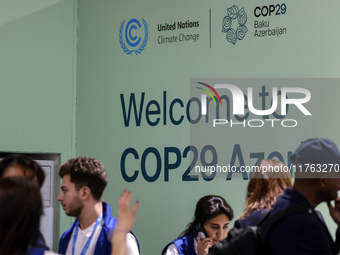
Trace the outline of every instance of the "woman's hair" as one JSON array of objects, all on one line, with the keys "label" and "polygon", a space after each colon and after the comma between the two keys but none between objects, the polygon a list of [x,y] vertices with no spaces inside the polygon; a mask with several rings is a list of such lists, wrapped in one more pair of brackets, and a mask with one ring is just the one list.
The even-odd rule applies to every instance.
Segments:
[{"label": "woman's hair", "polygon": [[0,179],[3,176],[6,169],[14,165],[16,165],[20,167],[23,171],[24,176],[28,179],[34,180],[35,176],[37,179],[37,183],[38,181],[39,188],[41,188],[43,184],[45,179],[45,175],[44,171],[40,166],[38,163],[28,156],[24,155],[16,154],[15,154],[8,156],[0,161]]},{"label": "woman's hair", "polygon": [[191,223],[188,224],[186,228],[179,236],[179,238],[189,235],[193,230],[195,226],[199,223],[203,226],[206,221],[215,217],[221,214],[225,214],[228,218],[230,220],[232,220],[234,216],[233,211],[229,204],[227,203],[225,199],[219,196],[215,195],[209,195],[203,197],[197,202],[194,217]]},{"label": "woman's hair", "polygon": [[243,212],[240,218],[244,219],[254,210],[267,208],[265,209],[271,210],[276,202],[284,192],[287,187],[292,187],[292,183],[291,176],[289,172],[287,167],[281,162],[276,160],[264,159],[257,166],[257,170],[253,174],[248,184],[247,188],[246,203],[246,207]]},{"label": "woman's hair", "polygon": [[40,217],[42,213],[42,203],[40,191],[36,183],[31,180],[18,177],[9,177],[0,180],[0,241],[1,239],[0,248],[0,254],[15,254],[26,251],[29,245],[33,245],[35,244],[39,234]]}]

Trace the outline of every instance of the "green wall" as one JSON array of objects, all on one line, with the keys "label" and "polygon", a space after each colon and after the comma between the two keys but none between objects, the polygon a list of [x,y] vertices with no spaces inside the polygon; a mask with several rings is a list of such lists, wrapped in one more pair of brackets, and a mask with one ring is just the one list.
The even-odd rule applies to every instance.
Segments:
[{"label": "green wall", "polygon": [[[74,128],[75,118],[75,28],[75,1],[71,0],[60,1],[52,0],[18,1],[1,1],[0,6],[0,39],[1,43],[0,50],[0,81],[1,91],[0,96],[1,122],[0,151],[13,152],[44,153],[60,153],[62,162],[74,156],[74,146],[75,132]],[[66,217],[61,209],[60,225],[61,231],[70,225],[70,218]]]},{"label": "green wall", "polygon": [[[229,181],[219,177],[209,182],[201,178],[197,181],[183,181],[182,176],[191,162],[190,153],[184,158],[185,148],[194,143],[191,126],[186,119],[179,125],[172,125],[169,114],[171,100],[180,99],[186,104],[191,96],[191,79],[220,78],[226,79],[237,78],[339,78],[340,60],[336,45],[340,44],[340,37],[332,24],[338,24],[340,17],[336,14],[340,6],[339,1],[324,1],[321,6],[320,1],[285,1],[286,11],[283,15],[254,18],[254,7],[268,5],[266,1],[178,1],[64,0],[15,0],[0,2],[0,67],[2,121],[0,141],[0,151],[61,153],[61,163],[77,155],[96,157],[105,164],[109,177],[109,184],[103,197],[112,207],[113,215],[117,216],[116,207],[120,192],[125,188],[132,190],[135,198],[142,201],[133,230],[140,242],[142,254],[159,254],[164,246],[178,236],[192,217],[197,200],[208,193],[224,196],[234,209],[236,219],[243,210],[247,181],[237,177]],[[235,144],[241,145],[247,165],[254,164],[254,160],[249,159],[249,153],[262,151],[267,155],[273,151],[280,151],[284,156],[289,151],[294,151],[300,142],[308,138],[321,136],[330,138],[340,145],[337,127],[340,123],[334,110],[340,107],[338,97],[340,87],[321,84],[306,85],[313,95],[307,107],[313,114],[312,118],[303,118],[295,112],[290,115],[299,119],[299,126],[295,129],[236,130],[225,133],[225,156],[230,158]],[[126,55],[120,45],[120,28],[123,21],[128,22],[132,18],[145,19],[148,25],[148,40],[145,49],[139,54]],[[221,32],[223,18],[234,3],[240,8],[244,7],[248,16],[247,25],[248,31],[243,40],[238,40],[234,46],[226,40],[226,34]],[[159,152],[161,161],[159,177],[153,181],[147,181],[141,170],[141,159],[143,154],[150,146]],[[145,96],[141,124],[137,127],[133,115],[129,126],[124,125],[122,95],[126,109],[132,92],[139,108],[143,91]],[[269,21],[272,27],[285,27],[288,31],[285,35],[259,38],[254,37],[254,21]],[[181,160],[178,167],[169,171],[169,179],[165,181],[165,152],[170,149],[179,151]],[[172,31],[158,31],[158,24],[188,21],[199,21],[199,27]],[[159,124],[150,127],[145,117],[145,106],[152,100],[159,101],[162,113],[150,117],[151,121],[161,118]],[[159,44],[158,37],[182,34],[200,34],[199,40]],[[137,179],[129,183],[122,177],[121,156],[128,148],[132,148],[139,154],[137,159],[130,153],[125,163],[126,172],[130,177],[137,170]],[[150,153],[145,162],[146,173],[151,176],[156,173],[156,158]],[[72,220],[60,209],[60,234],[70,227]],[[326,206],[320,205],[321,210],[332,233],[337,228],[328,215]],[[176,119],[185,114],[185,110],[177,104],[173,113]],[[145,39],[142,29],[136,29],[131,33]],[[169,153],[169,163],[176,163],[176,157],[174,153]],[[166,94],[166,117],[163,112],[164,90]],[[154,103],[149,110],[156,110]],[[209,35],[211,26],[211,48]]]},{"label": "green wall", "polygon": [[[140,242],[142,254],[159,254],[165,245],[176,238],[192,218],[197,200],[204,195],[215,194],[225,197],[234,209],[236,218],[241,214],[244,204],[247,181],[237,177],[227,181],[221,177],[208,182],[201,178],[197,181],[182,181],[182,177],[190,162],[190,156],[183,158],[184,149],[195,141],[190,140],[190,124],[185,120],[179,125],[171,124],[169,117],[170,102],[177,98],[186,104],[190,97],[190,79],[219,78],[252,78],[339,78],[340,60],[336,45],[340,44],[340,34],[336,33],[334,25],[340,22],[337,10],[340,6],[339,2],[333,1],[285,1],[286,13],[276,16],[254,17],[254,7],[268,5],[268,1],[154,1],[84,0],[79,2],[78,19],[79,23],[77,75],[77,155],[84,155],[98,158],[105,164],[109,175],[109,183],[103,199],[115,208],[120,192],[125,188],[132,190],[135,198],[142,201],[133,230]],[[248,157],[250,153],[262,151],[267,156],[274,151],[282,152],[287,163],[287,152],[295,150],[301,141],[314,137],[327,137],[340,144],[337,127],[340,121],[329,109],[338,109],[337,97],[340,87],[328,87],[324,84],[306,85],[312,94],[312,100],[308,105],[313,114],[312,118],[302,117],[296,112],[290,116],[299,118],[299,126],[295,129],[264,129],[257,131],[249,129],[225,132],[225,156],[230,158],[235,144],[240,144],[247,165],[252,165],[256,162]],[[238,40],[235,45],[226,41],[226,34],[221,33],[223,17],[234,3],[240,8],[244,7],[248,16],[247,24],[248,30],[243,40]],[[120,28],[123,21],[127,24],[133,17],[141,22],[143,28],[132,30],[132,34],[144,40],[145,36],[141,17],[148,23],[148,40],[145,49],[139,54],[126,55],[120,46]],[[144,151],[151,146],[159,152],[161,160],[161,173],[155,181],[147,181],[142,174],[141,158]],[[143,92],[145,96],[140,127],[136,126],[133,113],[129,127],[125,126],[121,98],[122,94],[127,109],[130,93],[134,93],[138,110]],[[181,152],[181,163],[177,168],[169,171],[169,180],[165,182],[164,169],[165,159],[164,152],[172,146]],[[255,37],[254,21],[269,21],[272,28],[286,28],[286,34],[278,36]],[[172,31],[158,31],[158,24],[172,23],[186,20],[199,21],[199,27]],[[158,43],[159,36],[170,37],[181,33],[201,35],[197,42]],[[138,170],[138,179],[128,183],[121,175],[121,162],[123,151],[132,147],[138,154],[138,160],[130,153],[125,163],[127,175],[131,176]],[[160,116],[160,123],[154,126],[147,125],[145,107],[153,99],[160,104],[160,114],[149,117],[154,121]],[[148,154],[145,165],[149,176],[156,174],[156,157],[152,154]],[[329,215],[325,206],[317,207],[322,211],[332,234],[336,227]],[[163,90],[167,96],[167,124],[163,125]],[[186,111],[177,104],[174,108],[174,115],[177,120]],[[209,34],[209,12],[211,12],[211,48]],[[169,163],[176,163],[175,153],[170,154]],[[150,110],[158,110],[154,103]],[[123,31],[122,40],[127,46]],[[332,91],[332,97],[325,91]],[[117,216],[115,209],[112,213]]]}]

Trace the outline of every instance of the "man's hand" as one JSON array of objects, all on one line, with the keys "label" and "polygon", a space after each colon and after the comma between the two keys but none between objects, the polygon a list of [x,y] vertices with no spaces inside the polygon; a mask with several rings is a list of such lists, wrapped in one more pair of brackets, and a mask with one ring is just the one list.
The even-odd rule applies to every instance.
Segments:
[{"label": "man's hand", "polygon": [[333,219],[338,226],[340,226],[340,197],[339,197],[335,199],[334,207],[331,203],[332,202],[327,202],[330,214]]}]

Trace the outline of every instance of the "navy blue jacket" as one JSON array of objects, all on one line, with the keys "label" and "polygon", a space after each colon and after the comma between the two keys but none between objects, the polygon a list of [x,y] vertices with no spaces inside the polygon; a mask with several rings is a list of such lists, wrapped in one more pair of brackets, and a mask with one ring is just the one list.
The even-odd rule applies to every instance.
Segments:
[{"label": "navy blue jacket", "polygon": [[234,226],[234,228],[244,228],[250,226],[257,226],[263,219],[266,215],[267,215],[268,211],[267,209],[263,209],[259,210],[253,210],[249,215],[244,218],[246,219],[241,219],[241,218],[235,221]]},{"label": "navy blue jacket", "polygon": [[170,243],[163,249],[162,254],[163,255],[165,255],[164,254],[168,248],[169,245],[173,243],[175,244],[180,255],[197,255],[197,254],[194,247],[194,236],[192,232],[191,234],[182,238],[177,239]]},{"label": "navy blue jacket", "polygon": [[302,213],[296,213],[287,216],[271,226],[265,241],[269,254],[276,255],[305,255],[330,255],[337,254],[339,250],[339,246],[338,243],[334,243],[326,225],[321,215],[321,213],[317,212],[304,196],[300,193],[290,188],[287,188],[281,198],[277,202],[271,211],[270,215],[273,215],[279,211],[288,207],[296,207],[298,206],[307,208],[311,210],[312,214]]},{"label": "navy blue jacket", "polygon": [[18,254],[20,255],[43,255],[46,250],[48,251],[49,249],[46,245],[43,235],[39,231],[39,236],[37,241],[35,247],[31,247],[30,245],[27,252],[22,252]]},{"label": "navy blue jacket", "polygon": [[44,255],[44,252],[47,251],[43,248],[29,247],[27,252],[21,252],[17,255]]},{"label": "navy blue jacket", "polygon": [[39,236],[35,246],[33,247],[40,248],[45,250],[49,250],[49,249],[46,244],[43,236],[41,232],[39,232]]},{"label": "navy blue jacket", "polygon": [[[102,228],[101,232],[98,238],[94,253],[94,255],[110,255],[112,247],[111,240],[109,240],[109,235],[111,231],[113,231],[116,226],[118,220],[112,216],[110,207],[107,203],[103,202],[103,216],[104,224]],[[77,219],[72,225],[70,229],[64,232],[60,239],[58,253],[63,255],[66,253],[67,247],[73,232],[74,227],[78,224],[79,220]],[[136,239],[139,249],[139,246],[137,238]]]}]

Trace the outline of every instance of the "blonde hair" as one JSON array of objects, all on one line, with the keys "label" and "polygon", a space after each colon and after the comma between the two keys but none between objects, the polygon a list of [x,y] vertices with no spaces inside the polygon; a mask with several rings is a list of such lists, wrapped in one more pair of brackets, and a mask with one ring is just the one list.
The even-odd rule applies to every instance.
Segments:
[{"label": "blonde hair", "polygon": [[[245,219],[253,210],[266,209],[271,210],[274,205],[284,192],[287,187],[292,187],[293,183],[292,184],[291,176],[287,168],[282,162],[276,160],[266,159],[260,162],[257,166],[257,170],[253,174],[248,184],[247,189],[246,206],[240,218]],[[279,171],[268,171],[268,169],[279,169]]]}]

